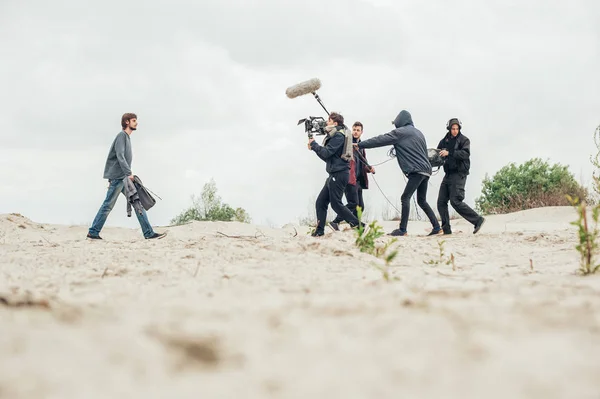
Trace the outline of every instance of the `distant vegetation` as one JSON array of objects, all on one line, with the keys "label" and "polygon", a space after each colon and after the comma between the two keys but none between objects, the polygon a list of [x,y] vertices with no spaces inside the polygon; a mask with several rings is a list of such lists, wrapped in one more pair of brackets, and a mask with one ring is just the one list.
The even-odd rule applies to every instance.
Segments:
[{"label": "distant vegetation", "polygon": [[482,194],[476,201],[477,209],[485,214],[500,214],[541,207],[552,206],[570,206],[568,196],[587,201],[589,197],[589,191],[576,181],[573,174],[569,172],[568,167],[558,164],[551,165],[547,162],[538,158],[534,158],[520,165],[512,163],[502,168],[491,178],[486,175],[483,181]]},{"label": "distant vegetation", "polygon": [[246,210],[239,207],[235,209],[221,200],[217,193],[217,188],[214,179],[212,179],[203,186],[202,192],[200,198],[192,197],[192,206],[188,208],[171,220],[171,224],[176,225],[180,225],[192,221],[237,221],[246,223],[250,223],[251,219]]}]

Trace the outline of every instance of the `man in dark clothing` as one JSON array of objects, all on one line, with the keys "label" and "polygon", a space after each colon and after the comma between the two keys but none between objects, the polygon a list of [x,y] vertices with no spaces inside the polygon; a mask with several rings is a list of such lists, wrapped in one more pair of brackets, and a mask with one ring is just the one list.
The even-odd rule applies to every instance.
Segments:
[{"label": "man in dark clothing", "polygon": [[458,118],[453,118],[448,121],[447,126],[448,133],[439,143],[437,148],[441,150],[440,154],[445,160],[443,168],[444,168],[445,175],[442,181],[438,197],[437,206],[441,218],[443,234],[452,234],[448,207],[448,200],[457,213],[474,225],[474,234],[478,232],[485,221],[485,219],[463,202],[465,195],[465,189],[466,181],[470,168],[470,140],[461,133],[462,125]]},{"label": "man in dark clothing", "polygon": [[[350,162],[350,174],[349,181],[345,189],[345,194],[347,203],[346,207],[357,217],[357,207],[359,205],[364,215],[364,210],[363,189],[368,189],[368,173],[375,173],[375,169],[369,166],[365,163],[366,159],[366,151],[363,149],[353,149],[353,158]],[[363,124],[358,121],[353,124],[352,129],[353,143],[359,143],[363,130]],[[335,230],[339,230],[339,223],[343,221],[342,216],[338,215],[329,225]]]},{"label": "man in dark clothing", "polygon": [[432,168],[428,158],[426,140],[421,131],[415,128],[410,113],[403,109],[393,121],[395,129],[389,132],[361,142],[356,145],[359,149],[368,148],[374,148],[393,144],[401,171],[409,178],[401,198],[402,208],[400,226],[389,234],[393,236],[406,236],[408,220],[410,209],[410,199],[416,191],[418,204],[428,217],[433,228],[429,235],[436,235],[441,233],[441,228],[433,211],[426,200],[428,183],[432,173]]},{"label": "man in dark clothing", "polygon": [[351,211],[342,204],[342,197],[346,186],[349,180],[349,172],[350,166],[349,161],[341,157],[344,153],[346,140],[344,121],[343,116],[333,111],[329,116],[326,129],[327,133],[322,146],[315,142],[311,137],[308,142],[308,148],[316,153],[318,157],[326,162],[326,170],[329,175],[323,188],[317,198],[316,203],[317,226],[312,236],[323,236],[326,220],[328,207],[330,203],[334,211],[352,227],[357,227],[359,223],[357,217],[353,215]]},{"label": "man in dark clothing", "polygon": [[[108,180],[109,184],[106,196],[87,234],[87,238],[94,239],[102,239],[99,234],[103,227],[121,192],[126,196],[125,183],[127,179],[134,181],[134,176],[131,170],[132,156],[132,150],[130,136],[137,128],[137,116],[132,113],[125,113],[121,119],[121,123],[123,130],[117,134],[110,148],[108,156],[105,164],[104,177]],[[135,212],[137,218],[142,229],[142,233],[146,239],[155,239],[164,237],[165,233],[155,233],[149,221],[145,210],[142,208],[139,212]]]}]

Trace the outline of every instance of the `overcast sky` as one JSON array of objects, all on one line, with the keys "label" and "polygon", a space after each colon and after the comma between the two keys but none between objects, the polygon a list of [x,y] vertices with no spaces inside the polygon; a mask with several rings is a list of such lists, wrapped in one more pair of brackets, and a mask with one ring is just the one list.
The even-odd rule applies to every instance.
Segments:
[{"label": "overcast sky", "polygon": [[[307,0],[286,2],[279,0],[150,0],[146,1],[108,0],[89,5],[73,0],[55,2],[2,0],[0,6],[0,213],[18,212],[40,223],[90,224],[104,198],[107,184],[102,175],[108,149],[120,127],[120,116],[127,111],[138,114],[139,129],[132,136],[134,173],[163,199],[148,213],[152,225],[164,225],[191,203],[191,194],[200,194],[203,184],[214,178],[223,201],[246,209],[255,223],[279,226],[309,214],[326,177],[325,164],[306,148],[306,135],[296,121],[309,115],[326,115],[311,95],[291,100],[284,95],[287,87],[314,77],[322,80],[320,95],[328,110],[342,113],[349,124],[359,119],[365,126],[364,139],[389,131],[393,119],[402,108],[411,111],[416,127],[423,131],[431,148],[445,135],[445,121],[454,116],[463,121],[463,133],[471,139],[472,172],[467,182],[467,202],[473,205],[486,172],[491,175],[511,161],[522,162],[536,156],[570,166],[571,172],[588,184],[592,171],[588,157],[594,153],[593,132],[600,123],[600,1],[529,0],[476,1]],[[390,199],[397,203],[406,183],[395,160],[377,168],[376,180]],[[369,215],[380,219],[386,201],[372,182],[364,197]],[[139,228],[135,218],[127,219],[125,199],[121,197],[106,225]],[[434,209],[442,172],[431,179],[428,198]],[[371,163],[384,161],[389,147],[367,151]]]}]

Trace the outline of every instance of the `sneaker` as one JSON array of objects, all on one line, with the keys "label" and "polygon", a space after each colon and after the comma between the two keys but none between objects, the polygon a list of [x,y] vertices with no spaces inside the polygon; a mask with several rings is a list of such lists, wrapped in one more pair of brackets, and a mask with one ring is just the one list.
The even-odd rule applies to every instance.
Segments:
[{"label": "sneaker", "polygon": [[332,229],[336,231],[340,231],[338,222],[332,221],[329,224],[329,225]]},{"label": "sneaker", "polygon": [[407,236],[407,232],[399,229],[396,229],[387,235],[394,236]]},{"label": "sneaker", "polygon": [[440,228],[435,229],[435,228],[427,235],[430,236],[439,235],[444,234],[443,230]]},{"label": "sneaker", "polygon": [[476,223],[474,229],[473,234],[476,234],[481,228],[485,221],[485,219],[484,217],[480,217],[479,221]]},{"label": "sneaker", "polygon": [[315,231],[310,235],[313,237],[317,237],[324,236],[324,232],[316,231]]},{"label": "sneaker", "polygon": [[103,240],[102,239],[99,235],[95,236],[90,234],[89,232],[87,235],[87,238],[99,240]]},{"label": "sneaker", "polygon": [[166,233],[154,233],[152,236],[148,237],[145,238],[147,239],[161,239],[165,237],[166,235]]}]

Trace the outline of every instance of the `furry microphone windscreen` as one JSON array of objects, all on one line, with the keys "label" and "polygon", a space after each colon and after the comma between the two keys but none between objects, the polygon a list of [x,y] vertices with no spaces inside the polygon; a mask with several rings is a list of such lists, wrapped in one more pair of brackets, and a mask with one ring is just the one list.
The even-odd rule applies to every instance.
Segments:
[{"label": "furry microphone windscreen", "polygon": [[321,87],[321,83],[319,79],[314,78],[290,87],[286,90],[286,94],[288,98],[292,99],[299,96],[314,92]]}]

